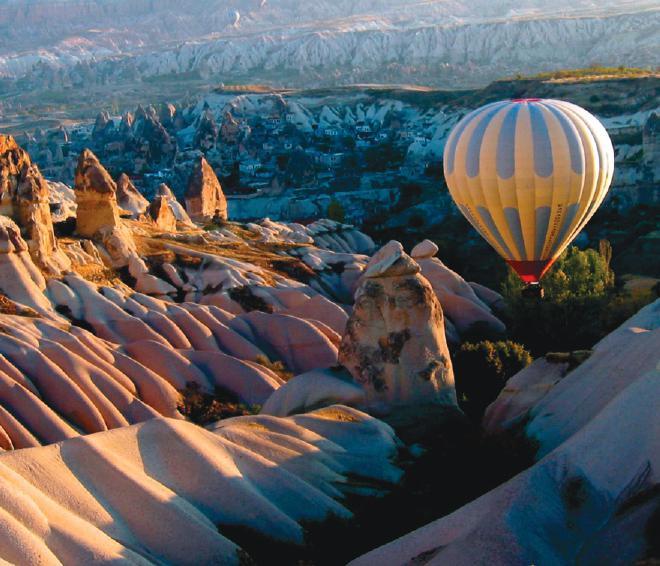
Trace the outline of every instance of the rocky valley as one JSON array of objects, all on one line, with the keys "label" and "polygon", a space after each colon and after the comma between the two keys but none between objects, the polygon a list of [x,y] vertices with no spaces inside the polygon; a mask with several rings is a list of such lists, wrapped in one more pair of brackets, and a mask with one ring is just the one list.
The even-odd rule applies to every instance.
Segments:
[{"label": "rocky valley", "polygon": [[[184,103],[172,102],[141,106],[116,114],[104,110],[93,120],[17,133],[17,139],[25,146],[51,182],[53,190],[61,193],[67,203],[56,215],[74,214],[70,190],[80,152],[87,147],[93,148],[115,179],[126,173],[137,190],[150,199],[157,193],[171,190],[182,203],[190,175],[202,155],[221,180],[231,218],[247,222],[267,217],[277,221],[307,222],[325,215],[363,228],[383,243],[394,236],[410,246],[430,235],[441,241],[469,232],[466,227],[450,224],[456,210],[445,187],[441,165],[442,153],[451,128],[470,110],[498,99],[537,96],[569,100],[590,110],[603,122],[615,144],[616,167],[614,181],[603,210],[629,217],[639,206],[657,210],[659,168],[657,74],[638,78],[581,76],[577,73],[561,78],[544,78],[497,81],[483,89],[464,91],[371,87],[272,91],[246,88],[241,91],[219,88]],[[655,243],[614,241],[615,260],[630,270],[635,261],[631,253],[641,245],[654,250]],[[595,245],[605,235],[604,220],[596,220],[579,241]],[[468,268],[452,256],[449,263],[460,270]],[[644,238],[658,228],[654,222],[638,238]],[[648,275],[658,276],[657,268],[649,268]]]},{"label": "rocky valley", "polygon": [[[657,65],[658,40],[654,32],[660,12],[654,1],[544,2],[529,0],[494,4],[484,0],[468,2],[380,0],[367,2],[320,2],[301,11],[293,0],[185,2],[71,1],[59,2],[15,0],[0,8],[0,29],[5,40],[0,45],[0,76],[37,81],[38,88],[59,88],[87,82],[91,77],[106,83],[148,79],[172,74],[184,77],[196,74],[222,82],[249,81],[282,86],[300,86],[363,83],[419,83],[437,86],[476,86],[506,75],[579,66],[585,62],[616,66],[635,60],[641,66]],[[16,33],[16,22],[24,33]]]},{"label": "rocky valley", "polygon": [[[654,533],[657,526],[657,386],[659,302],[654,301],[586,353],[547,354],[513,376],[484,414],[482,430],[466,416],[463,348],[470,341],[505,339],[507,332],[504,297],[487,287],[464,279],[441,262],[436,244],[424,239],[407,252],[397,240],[378,247],[370,237],[345,223],[320,219],[307,224],[262,220],[244,223],[233,221],[221,184],[205,157],[198,156],[180,201],[166,185],[145,199],[126,174],[115,180],[89,148],[77,156],[72,189],[45,180],[29,155],[8,135],[0,139],[0,182],[4,215],[0,217],[0,558],[13,563],[273,563],[355,563],[471,563],[484,552],[502,564],[537,561],[538,557],[599,562],[608,546],[626,536],[618,554],[628,561],[655,556]],[[626,435],[632,430],[643,434],[629,444]],[[541,516],[532,511],[541,505],[552,511]]]},{"label": "rocky valley", "polygon": [[0,564],[88,565],[467,566],[657,566],[660,561],[660,6],[655,0],[53,0],[0,0]]}]

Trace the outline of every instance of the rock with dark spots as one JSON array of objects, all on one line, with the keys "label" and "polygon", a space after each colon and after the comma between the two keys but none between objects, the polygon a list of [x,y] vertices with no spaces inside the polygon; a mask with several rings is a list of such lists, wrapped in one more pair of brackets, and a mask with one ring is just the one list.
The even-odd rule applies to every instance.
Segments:
[{"label": "rock with dark spots", "polygon": [[223,220],[227,220],[227,202],[219,181],[215,173],[204,157],[200,157],[195,166],[189,180],[185,195],[186,210],[193,220],[204,221],[208,221],[214,217],[218,217]]},{"label": "rock with dark spots", "polygon": [[380,338],[379,343],[380,349],[383,354],[383,361],[387,363],[398,364],[402,350],[406,343],[411,338],[410,331],[408,328],[400,331],[392,332],[387,335]]},{"label": "rock with dark spots", "polygon": [[364,277],[373,278],[387,276],[414,274],[420,271],[419,265],[409,256],[405,252],[401,244],[396,241],[390,241],[374,255],[365,270]]},{"label": "rock with dark spots", "polygon": [[373,412],[388,413],[395,408],[419,405],[443,405],[456,407],[453,372],[445,338],[442,308],[429,283],[419,272],[419,267],[403,250],[399,242],[390,242],[371,258],[356,294],[355,305],[340,346],[339,361],[349,370],[355,382],[365,389],[365,408]]}]

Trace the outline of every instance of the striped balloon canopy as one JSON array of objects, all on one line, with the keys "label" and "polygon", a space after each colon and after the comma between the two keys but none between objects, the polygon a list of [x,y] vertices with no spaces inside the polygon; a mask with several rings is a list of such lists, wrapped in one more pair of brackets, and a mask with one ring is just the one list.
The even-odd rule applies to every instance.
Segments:
[{"label": "striped balloon canopy", "polygon": [[582,229],[603,201],[613,177],[614,152],[611,141],[604,127],[595,117],[579,106],[564,101],[548,99],[514,99],[487,104],[465,116],[450,133],[444,152],[444,172],[451,196],[464,216],[526,283],[537,283],[550,266]]}]

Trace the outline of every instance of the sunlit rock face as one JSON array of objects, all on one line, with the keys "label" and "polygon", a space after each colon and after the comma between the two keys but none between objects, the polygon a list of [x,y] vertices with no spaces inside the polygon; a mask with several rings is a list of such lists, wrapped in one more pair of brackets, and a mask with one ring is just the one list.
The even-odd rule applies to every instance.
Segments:
[{"label": "sunlit rock face", "polygon": [[507,327],[492,312],[490,306],[478,296],[473,287],[468,283],[457,273],[447,267],[439,258],[435,257],[438,250],[437,245],[429,240],[424,240],[412,249],[411,254],[420,267],[422,275],[428,280],[442,305],[443,310],[458,335],[459,343],[461,338],[477,331],[489,337],[498,337],[504,335]]},{"label": "sunlit rock face", "polygon": [[170,187],[162,182],[157,189],[157,196],[163,196],[167,199],[168,203],[178,222],[180,222],[187,226],[193,226],[192,221],[185,208],[176,198]]},{"label": "sunlit rock face", "polygon": [[116,187],[117,202],[120,208],[131,213],[136,216],[145,212],[149,204],[146,198],[140,193],[127,175],[123,172],[117,180]]},{"label": "sunlit rock face", "polygon": [[176,224],[177,220],[170,206],[167,198],[163,196],[158,196],[153,199],[148,208],[148,212],[149,216],[152,220],[157,228],[164,231],[176,232]]},{"label": "sunlit rock face", "polygon": [[79,158],[75,176],[75,184],[74,188],[78,206],[76,231],[80,236],[92,238],[96,236],[100,229],[110,229],[121,224],[117,199],[117,186],[107,171],[101,164],[96,156],[90,150],[86,149],[81,154]]},{"label": "sunlit rock face", "polygon": [[69,262],[59,248],[55,239],[49,203],[49,187],[36,165],[32,164],[29,154],[18,146],[12,136],[0,136],[0,212],[13,218],[22,230],[32,257],[38,266],[47,273],[56,274],[69,267]]},{"label": "sunlit rock face", "polygon": [[43,275],[33,262],[28,252],[28,246],[21,236],[19,227],[8,217],[0,215],[0,288],[6,297],[40,313],[50,310],[50,305],[43,293],[46,287],[46,282]]},{"label": "sunlit rock face", "polygon": [[[142,423],[92,435],[72,438],[51,446],[0,454],[0,562],[16,564],[155,564],[212,564],[235,565],[255,563],[250,557],[263,539],[296,547],[304,546],[310,528],[322,529],[326,520],[350,520],[353,516],[346,497],[357,477],[360,487],[384,490],[399,481],[403,473],[394,464],[399,449],[397,440],[390,426],[354,409],[336,406],[286,419],[252,416],[223,420],[208,430],[180,420],[157,418]],[[241,532],[249,532],[251,536],[237,536]]]},{"label": "sunlit rock face", "polygon": [[428,281],[421,275],[419,265],[404,252],[400,243],[392,241],[373,256],[366,269],[355,296],[355,305],[340,346],[339,362],[349,370],[355,381],[365,388],[365,405],[373,411],[384,412],[395,406],[423,404],[437,404],[456,405],[453,371],[445,338],[442,309]]},{"label": "sunlit rock face", "polygon": [[[108,255],[109,263],[114,267],[123,267],[138,259],[133,235],[127,227],[122,224],[117,199],[117,186],[107,171],[92,152],[86,148],[80,155],[76,171],[74,188],[77,204],[77,216],[76,231],[79,236],[87,237],[102,243]],[[138,280],[139,274],[132,269],[133,276]]]},{"label": "sunlit rock face", "polygon": [[186,209],[191,218],[202,221],[209,220],[214,217],[218,217],[223,220],[227,220],[227,202],[218,179],[215,173],[204,157],[201,157],[195,166],[188,183],[185,196]]}]

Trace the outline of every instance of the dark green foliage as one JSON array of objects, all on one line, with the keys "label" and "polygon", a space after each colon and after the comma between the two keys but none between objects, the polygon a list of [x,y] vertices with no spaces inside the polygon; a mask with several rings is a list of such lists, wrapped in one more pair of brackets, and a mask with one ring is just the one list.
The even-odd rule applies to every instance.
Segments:
[{"label": "dark green foliage", "polygon": [[403,161],[404,157],[404,150],[390,144],[382,144],[380,145],[366,149],[364,153],[364,166],[367,171],[380,172],[399,167]]},{"label": "dark green foliage", "polygon": [[460,335],[463,342],[468,342],[477,343],[485,340],[496,341],[506,339],[506,336],[499,332],[495,331],[489,323],[485,321],[476,321],[471,324],[469,328]]},{"label": "dark green foliage", "polygon": [[[457,411],[455,415],[428,424],[423,439],[417,439],[423,448],[423,453],[414,457],[403,447],[397,463],[406,473],[398,485],[377,484],[367,478],[352,475],[348,477],[346,498],[341,502],[355,514],[349,521],[330,516],[322,523],[303,522],[305,541],[301,547],[272,540],[252,530],[234,526],[220,525],[219,532],[238,543],[257,564],[279,564],[329,566],[343,564],[364,553],[448,514],[497,486],[531,465],[538,447],[523,434],[524,424],[500,435],[484,438],[478,428]],[[376,498],[369,489],[380,491],[382,495]]]},{"label": "dark green foliage", "polygon": [[402,185],[400,191],[400,196],[397,208],[402,210],[420,202],[423,193],[423,189],[418,183],[407,183]]},{"label": "dark green foliage", "polygon": [[443,165],[441,160],[434,160],[427,165],[424,172],[426,176],[435,179],[444,179],[444,174]]},{"label": "dark green foliage", "polygon": [[255,407],[251,407],[240,402],[236,395],[218,386],[213,394],[202,391],[198,383],[189,382],[181,393],[181,398],[178,408],[182,415],[195,424],[202,426],[227,418],[252,414],[257,412]]},{"label": "dark green foliage", "polygon": [[290,160],[290,155],[288,154],[281,154],[276,156],[276,161],[278,170],[281,171],[286,171],[287,168]]},{"label": "dark green foliage", "polygon": [[631,78],[648,76],[654,72],[650,68],[644,68],[626,67],[622,65],[618,67],[607,67],[595,63],[586,68],[560,70],[540,73],[532,77],[545,80],[552,79],[558,80],[565,79],[583,79],[603,77]]},{"label": "dark green foliage", "polygon": [[290,380],[294,376],[293,372],[289,371],[285,365],[282,361],[271,361],[265,356],[260,355],[256,357],[255,361],[259,364],[272,371],[278,375],[285,382]]},{"label": "dark green foliage", "polygon": [[328,205],[327,214],[328,218],[337,222],[343,223],[345,219],[345,211],[340,201],[332,199]]},{"label": "dark green foliage", "polygon": [[464,342],[455,354],[453,361],[457,393],[459,402],[466,413],[475,420],[480,420],[487,406],[493,402],[509,378],[532,362],[532,358],[529,352],[520,344],[510,341],[502,341],[492,342],[488,340],[476,343]]},{"label": "dark green foliage", "polygon": [[630,273],[660,278],[660,248],[657,236],[660,226],[660,206],[638,205],[626,211],[619,211],[616,206],[620,201],[616,195],[612,200],[612,206],[603,207],[594,215],[587,228],[588,232],[595,235],[595,239],[605,237],[612,243],[612,269],[618,274]]},{"label": "dark green foliage", "polygon": [[[573,245],[557,260],[551,269],[542,280],[546,301],[558,303],[577,298],[585,298],[601,296],[614,285],[614,275],[610,269],[608,260],[611,256],[611,251],[604,256],[592,249],[580,250]],[[503,285],[503,294],[508,298],[517,296],[524,286],[518,277],[511,270]],[[604,251],[608,245],[603,244]]]},{"label": "dark green foliage", "polygon": [[229,289],[228,293],[231,299],[235,301],[247,312],[255,311],[255,310],[268,313],[273,313],[273,307],[262,298],[253,294],[249,286],[242,286]]},{"label": "dark green foliage", "polygon": [[603,241],[600,253],[590,249],[582,251],[574,246],[562,255],[542,281],[545,292],[545,299],[522,296],[523,285],[512,270],[501,287],[507,303],[505,319],[510,337],[526,346],[535,357],[551,351],[565,352],[589,348],[635,313],[652,299],[650,292],[634,295],[615,288],[614,275],[609,266],[611,247]]},{"label": "dark green foliage", "polygon": [[577,350],[570,352],[548,352],[545,356],[546,361],[559,364],[564,363],[568,364],[567,371],[571,371],[586,361],[592,354],[592,350]]},{"label": "dark green foliage", "polygon": [[587,497],[585,480],[581,477],[577,476],[565,480],[561,490],[561,495],[565,502],[568,509],[573,510],[579,509],[586,501]]},{"label": "dark green foliage", "polygon": [[420,228],[424,226],[425,225],[425,221],[423,216],[419,213],[415,213],[410,216],[410,217],[408,221],[408,226],[412,228]]},{"label": "dark green foliage", "polygon": [[[314,271],[302,261],[294,258],[284,258],[280,259],[274,259],[269,262],[272,269],[283,273],[295,280],[305,283],[309,283],[316,275]],[[272,307],[264,301],[261,305],[261,307],[253,310],[261,310],[264,312],[272,312]],[[250,299],[251,304],[254,304],[252,299]]]}]

